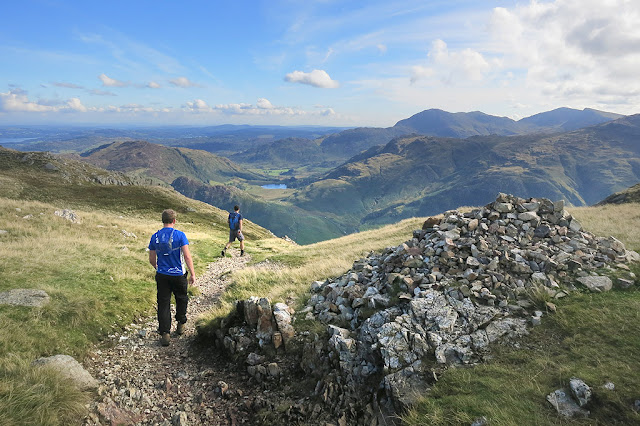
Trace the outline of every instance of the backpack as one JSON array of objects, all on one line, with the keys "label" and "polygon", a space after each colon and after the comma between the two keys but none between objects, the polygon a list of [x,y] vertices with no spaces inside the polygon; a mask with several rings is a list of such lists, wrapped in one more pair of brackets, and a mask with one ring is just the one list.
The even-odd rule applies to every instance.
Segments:
[{"label": "backpack", "polygon": [[231,230],[236,230],[239,228],[239,224],[240,216],[239,214],[234,212],[235,213],[230,214],[229,219],[229,225]]},{"label": "backpack", "polygon": [[158,255],[168,256],[172,251],[179,249],[180,248],[173,248],[173,236],[175,229],[172,229],[171,234],[170,232],[168,240],[167,238],[167,233],[160,233],[160,229],[156,234],[156,251]]}]

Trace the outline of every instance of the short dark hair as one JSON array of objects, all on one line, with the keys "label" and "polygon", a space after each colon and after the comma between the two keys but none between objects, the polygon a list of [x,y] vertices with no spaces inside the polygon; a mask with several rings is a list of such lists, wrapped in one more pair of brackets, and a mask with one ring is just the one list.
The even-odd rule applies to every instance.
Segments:
[{"label": "short dark hair", "polygon": [[176,213],[173,209],[167,209],[162,212],[162,220],[163,224],[168,224],[173,223],[176,219]]},{"label": "short dark hair", "polygon": [[237,205],[234,206],[234,211],[239,211],[240,207]]}]

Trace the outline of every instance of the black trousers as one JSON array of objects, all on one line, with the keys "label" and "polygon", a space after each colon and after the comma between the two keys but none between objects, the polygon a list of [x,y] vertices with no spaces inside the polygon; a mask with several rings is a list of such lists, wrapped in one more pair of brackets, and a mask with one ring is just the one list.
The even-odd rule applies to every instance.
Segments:
[{"label": "black trousers", "polygon": [[158,331],[160,334],[165,333],[170,333],[171,327],[171,313],[170,308],[171,294],[174,294],[176,302],[176,313],[175,318],[178,323],[186,323],[187,319],[186,315],[188,302],[187,288],[188,288],[187,274],[180,276],[173,276],[156,273],[155,277],[157,285],[157,314],[159,325]]}]

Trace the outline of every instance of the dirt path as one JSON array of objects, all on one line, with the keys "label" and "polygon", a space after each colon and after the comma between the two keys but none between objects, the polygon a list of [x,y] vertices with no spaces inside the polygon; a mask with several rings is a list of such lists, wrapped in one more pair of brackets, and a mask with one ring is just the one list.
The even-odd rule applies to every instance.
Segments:
[{"label": "dirt path", "polygon": [[[192,425],[203,424],[232,425],[252,422],[251,414],[255,393],[260,391],[249,385],[249,378],[246,373],[225,362],[224,357],[213,348],[197,342],[194,324],[199,315],[214,306],[228,283],[225,279],[229,271],[244,268],[249,260],[249,256],[239,257],[237,252],[232,252],[232,257],[221,258],[210,264],[206,273],[196,280],[202,294],[191,298],[188,308],[188,320],[185,333],[179,336],[172,332],[171,345],[167,347],[160,346],[156,316],[145,318],[138,324],[134,324],[121,334],[112,337],[111,344],[106,343],[95,349],[86,362],[87,368],[100,383],[99,395],[91,406],[89,415],[85,420],[85,425],[124,424],[157,425]],[[172,305],[172,329],[176,327]]]}]

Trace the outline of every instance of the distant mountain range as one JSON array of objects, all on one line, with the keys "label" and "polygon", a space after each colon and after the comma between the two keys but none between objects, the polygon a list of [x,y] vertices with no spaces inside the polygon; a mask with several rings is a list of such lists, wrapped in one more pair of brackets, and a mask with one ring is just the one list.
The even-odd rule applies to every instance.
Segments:
[{"label": "distant mountain range", "polygon": [[[293,149],[302,160],[294,159],[290,166],[294,167],[304,164],[307,158],[313,158],[336,165],[372,147],[385,144],[394,138],[412,134],[458,138],[493,135],[508,136],[542,133],[556,133],[570,131],[624,117],[622,115],[590,109],[581,110],[566,108],[559,108],[516,121],[509,118],[490,115],[478,111],[453,113],[437,109],[429,109],[397,122],[392,128],[363,128],[348,129],[325,137],[317,143],[297,139],[297,146]],[[232,157],[235,161],[259,164],[265,157],[261,154],[270,150],[277,152],[282,141],[276,141],[259,147],[253,147],[242,153]]]},{"label": "distant mountain range", "polygon": [[564,199],[575,205],[593,204],[614,192],[628,187],[640,181],[640,114],[571,132],[517,136],[476,136],[464,139],[412,135],[396,138],[384,146],[371,148],[297,191],[288,201],[302,208],[317,210],[330,205],[332,212],[340,214],[347,220],[358,221],[363,225],[393,222],[406,217],[429,215],[465,204],[482,205],[494,198],[496,193],[505,192],[528,197],[546,197],[554,199]]},{"label": "distant mountain range", "polygon": [[[227,210],[239,202],[247,217],[281,236],[286,234],[303,244],[318,241],[408,217],[429,215],[462,205],[484,205],[500,191],[517,195],[563,199],[575,205],[593,204],[640,181],[640,115],[617,118],[617,114],[586,109],[581,111],[561,108],[518,121],[479,113],[450,113],[439,110],[423,111],[389,128],[357,128],[311,138],[293,137],[249,143],[252,148],[243,150],[241,142],[217,142],[233,148],[225,154],[233,160],[204,151],[131,140],[112,142],[69,157],[103,168],[164,182],[186,195]],[[288,169],[285,182],[293,189],[267,200],[260,198],[260,185],[283,179],[260,172],[274,169],[276,174]],[[262,130],[231,127],[230,131],[259,134]],[[594,121],[598,124],[576,130],[565,131]],[[217,127],[220,136],[225,131]]]}]

